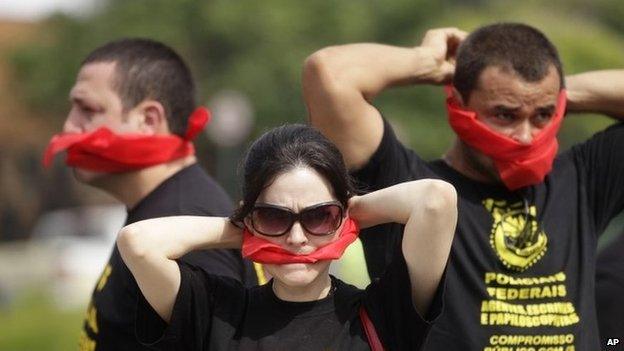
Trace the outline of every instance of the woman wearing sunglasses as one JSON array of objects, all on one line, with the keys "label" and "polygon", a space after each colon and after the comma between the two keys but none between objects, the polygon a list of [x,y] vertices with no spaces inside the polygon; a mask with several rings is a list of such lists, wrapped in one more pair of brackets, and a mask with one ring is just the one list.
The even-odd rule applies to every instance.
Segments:
[{"label": "woman wearing sunglasses", "polygon": [[[141,341],[161,349],[176,350],[416,350],[421,345],[432,322],[441,311],[442,277],[448,257],[456,223],[456,195],[452,185],[436,180],[421,180],[399,184],[361,196],[354,196],[348,174],[339,151],[320,133],[308,126],[288,125],[267,132],[251,146],[244,161],[243,176],[243,199],[240,207],[231,218],[181,216],[146,220],[125,227],[119,235],[118,246],[124,260],[136,279],[143,294],[137,318],[137,334]],[[357,237],[358,228],[394,222],[405,226],[401,247],[397,249],[394,261],[382,278],[373,282],[363,291],[328,275],[330,260],[339,258],[349,244]],[[236,248],[242,246],[244,256],[261,263],[273,278],[268,284],[248,289],[228,278],[210,275],[174,260],[192,250],[216,248]]]}]

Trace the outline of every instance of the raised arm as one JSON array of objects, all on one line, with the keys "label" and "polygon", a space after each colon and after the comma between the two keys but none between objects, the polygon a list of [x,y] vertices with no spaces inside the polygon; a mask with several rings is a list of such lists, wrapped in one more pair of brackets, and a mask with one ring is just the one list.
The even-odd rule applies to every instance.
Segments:
[{"label": "raised arm", "polygon": [[383,132],[383,125],[380,114],[370,103],[381,92],[390,87],[409,84],[441,84],[450,80],[454,71],[454,58],[455,50],[466,33],[454,28],[445,28],[428,31],[419,47],[407,48],[367,43],[328,47],[316,52],[306,59],[303,70],[303,92],[311,123],[339,147],[349,169],[356,169],[365,165],[380,143]]},{"label": "raised arm", "polygon": [[402,250],[408,269],[412,290],[412,300],[417,311],[424,317],[433,298],[445,268],[449,255],[457,221],[457,207],[456,193],[454,187],[448,183],[439,180],[425,179],[399,184],[361,196],[354,197],[350,200],[349,209],[350,216],[359,222],[363,228],[389,222],[405,224],[404,234],[402,244]]},{"label": "raised arm", "polygon": [[624,119],[624,70],[603,70],[587,72],[566,77],[566,87],[568,91],[568,111],[575,112],[588,112],[604,114],[619,119]]},{"label": "raised arm", "polygon": [[242,231],[231,224],[227,218],[190,216],[177,216],[144,220],[128,225],[120,231],[117,241],[118,248],[123,259],[135,278],[141,291],[150,305],[165,321],[169,321],[173,307],[180,285],[181,277],[178,265],[174,260],[193,250],[217,248],[240,248],[242,240]]}]

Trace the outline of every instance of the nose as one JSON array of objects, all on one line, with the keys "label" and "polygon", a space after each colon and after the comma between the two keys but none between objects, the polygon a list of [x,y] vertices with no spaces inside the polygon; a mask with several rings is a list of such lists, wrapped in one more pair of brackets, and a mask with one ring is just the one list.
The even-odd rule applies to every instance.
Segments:
[{"label": "nose", "polygon": [[308,239],[302,227],[299,222],[295,222],[297,223],[294,223],[289,232],[287,236],[286,240],[289,245],[297,246],[301,246],[307,243]]},{"label": "nose", "polygon": [[72,111],[70,111],[64,123],[63,128],[63,132],[68,133],[79,133],[83,131],[81,127],[77,122],[76,124],[76,119]]},{"label": "nose", "polygon": [[512,136],[513,139],[522,144],[528,145],[532,142],[533,138],[533,127],[528,119],[521,122],[515,129]]},{"label": "nose", "polygon": [[80,131],[80,129],[68,119],[69,120],[66,120],[63,126],[63,132],[68,133],[79,133]]}]

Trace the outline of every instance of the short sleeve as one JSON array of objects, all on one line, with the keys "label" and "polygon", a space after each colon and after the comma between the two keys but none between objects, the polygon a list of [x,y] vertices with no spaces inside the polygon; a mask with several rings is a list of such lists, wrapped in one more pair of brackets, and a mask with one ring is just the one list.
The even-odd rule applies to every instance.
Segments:
[{"label": "short sleeve", "polygon": [[[403,182],[422,178],[435,177],[425,162],[411,150],[407,149],[397,138],[391,126],[384,117],[383,123],[384,127],[384,133],[379,146],[367,164],[360,169],[352,173],[358,190],[369,192],[385,188]],[[401,244],[403,229],[400,224],[389,223],[362,230],[360,236],[363,246],[369,277],[373,279],[380,277],[388,265],[392,260],[395,251]]]},{"label": "short sleeve", "polygon": [[[181,277],[180,288],[174,304],[171,319],[168,325],[159,317],[143,297],[140,297],[136,322],[136,331],[137,337],[141,343],[159,350],[204,350],[210,343],[210,332],[216,305],[228,305],[221,301],[224,296],[228,296],[228,301],[240,301],[244,299],[245,289],[240,283],[230,278],[216,276],[208,274],[199,268],[179,262]],[[227,306],[219,306],[221,310]]]},{"label": "short sleeve", "polygon": [[611,219],[621,212],[624,206],[624,123],[618,123],[599,133],[583,143],[574,147],[574,152],[586,176],[586,185],[589,203],[598,233],[603,232]]},{"label": "short sleeve", "polygon": [[188,253],[179,259],[187,264],[198,267],[210,274],[221,276],[230,277],[241,282],[247,286],[253,286],[257,285],[257,280],[251,262],[246,261],[242,258],[240,250],[228,249],[212,249],[210,250],[198,250]]},{"label": "short sleeve", "polygon": [[402,253],[397,249],[394,259],[385,272],[382,277],[372,282],[365,291],[364,304],[377,331],[386,349],[391,350],[418,350],[424,342],[433,322],[439,317],[443,309],[443,300],[446,278],[446,272],[442,277],[433,299],[426,315],[422,317],[413,306],[411,291],[411,284],[406,263]]},{"label": "short sleeve", "polygon": [[432,176],[428,170],[425,162],[411,150],[407,149],[397,138],[389,122],[384,117],[383,122],[384,131],[382,139],[379,146],[366,165],[352,173],[358,185],[367,191],[373,191],[406,181]]}]

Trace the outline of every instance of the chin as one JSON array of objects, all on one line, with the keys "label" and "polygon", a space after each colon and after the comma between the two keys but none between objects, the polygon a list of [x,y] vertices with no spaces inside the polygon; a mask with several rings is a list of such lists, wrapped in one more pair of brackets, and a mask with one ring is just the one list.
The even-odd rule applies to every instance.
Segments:
[{"label": "chin", "polygon": [[316,280],[324,271],[328,270],[330,262],[328,261],[321,261],[313,264],[305,263],[299,263],[283,264],[279,265],[275,264],[266,264],[265,267],[267,270],[275,279],[280,281],[284,285],[292,287],[302,287],[308,285]]},{"label": "chin", "polygon": [[502,182],[499,174],[494,162],[491,158],[476,150],[466,145],[466,153],[465,153],[468,162],[473,169],[482,175],[488,178],[491,182],[496,183]]},{"label": "chin", "polygon": [[98,172],[77,168],[73,168],[73,172],[74,176],[79,182],[90,185],[95,185],[105,177],[105,173]]}]

